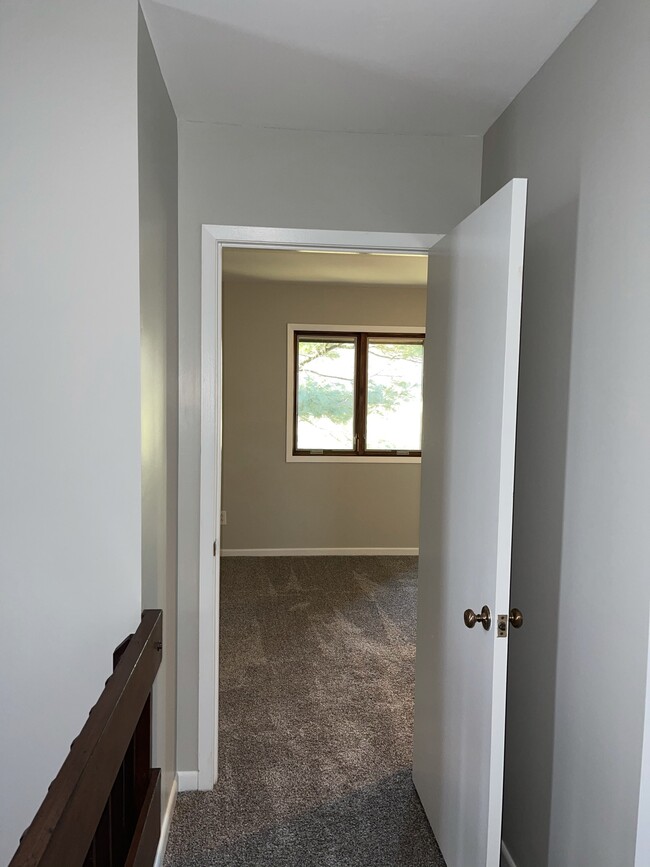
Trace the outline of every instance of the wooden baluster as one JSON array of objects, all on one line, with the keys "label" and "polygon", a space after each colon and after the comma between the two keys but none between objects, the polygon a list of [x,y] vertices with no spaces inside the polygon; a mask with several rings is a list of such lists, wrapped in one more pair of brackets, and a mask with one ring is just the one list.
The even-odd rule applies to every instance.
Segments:
[{"label": "wooden baluster", "polygon": [[111,818],[110,801],[103,812],[94,837],[94,847],[95,867],[114,867],[111,836]]},{"label": "wooden baluster", "polygon": [[95,846],[95,840],[93,840],[90,847],[87,855],[83,863],[83,867],[96,867]]},{"label": "wooden baluster", "polygon": [[124,762],[121,766],[110,796],[111,824],[111,841],[114,865],[122,865],[127,854],[130,837],[125,810],[125,769]]},{"label": "wooden baluster", "polygon": [[136,809],[138,815],[144,802],[151,776],[151,736],[152,722],[151,695],[149,695],[137,724],[134,735],[134,782]]}]

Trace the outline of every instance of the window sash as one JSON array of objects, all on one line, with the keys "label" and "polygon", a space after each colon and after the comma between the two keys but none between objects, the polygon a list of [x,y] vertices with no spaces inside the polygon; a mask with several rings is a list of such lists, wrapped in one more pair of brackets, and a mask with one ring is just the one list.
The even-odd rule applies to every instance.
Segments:
[{"label": "window sash", "polygon": [[[330,456],[351,457],[421,457],[421,450],[390,450],[368,449],[366,445],[368,388],[368,351],[370,343],[387,343],[424,344],[425,333],[383,332],[358,332],[314,331],[303,329],[294,331],[293,364],[293,456],[308,457]],[[301,342],[316,342],[355,342],[355,357],[353,435],[354,449],[298,449],[299,350]]]},{"label": "window sash", "polygon": [[[354,456],[358,454],[357,447],[358,402],[357,397],[359,357],[360,348],[357,332],[316,332],[301,331],[294,333],[294,347],[293,408],[293,456],[328,455]],[[300,355],[299,350],[301,342],[315,342],[354,343],[355,351],[353,391],[353,441],[354,445],[352,449],[298,449],[298,413],[299,391],[299,365]]]}]

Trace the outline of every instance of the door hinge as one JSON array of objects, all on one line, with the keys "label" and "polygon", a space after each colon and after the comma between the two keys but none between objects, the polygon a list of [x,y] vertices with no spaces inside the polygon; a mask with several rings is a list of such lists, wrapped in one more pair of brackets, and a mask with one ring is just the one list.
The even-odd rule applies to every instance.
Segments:
[{"label": "door hinge", "polygon": [[503,615],[497,615],[497,638],[503,638],[508,636],[508,628],[509,618],[508,614]]},{"label": "door hinge", "polygon": [[216,557],[217,555],[217,544],[216,539],[213,543],[213,556]]}]

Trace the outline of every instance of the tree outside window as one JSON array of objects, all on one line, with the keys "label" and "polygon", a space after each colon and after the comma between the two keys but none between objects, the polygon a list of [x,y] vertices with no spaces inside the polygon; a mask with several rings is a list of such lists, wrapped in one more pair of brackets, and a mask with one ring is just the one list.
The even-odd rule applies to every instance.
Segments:
[{"label": "tree outside window", "polygon": [[422,379],[424,348],[424,335],[360,333],[327,334],[316,332],[300,332],[295,335],[294,408],[294,454],[419,455],[421,447],[422,401]]}]

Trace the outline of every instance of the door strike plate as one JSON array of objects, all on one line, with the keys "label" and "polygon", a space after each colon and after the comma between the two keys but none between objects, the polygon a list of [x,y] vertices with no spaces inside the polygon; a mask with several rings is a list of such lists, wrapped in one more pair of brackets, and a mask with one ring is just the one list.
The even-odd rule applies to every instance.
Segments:
[{"label": "door strike plate", "polygon": [[508,625],[509,619],[507,614],[502,615],[498,615],[497,620],[497,637],[502,638],[507,637],[508,633]]}]

